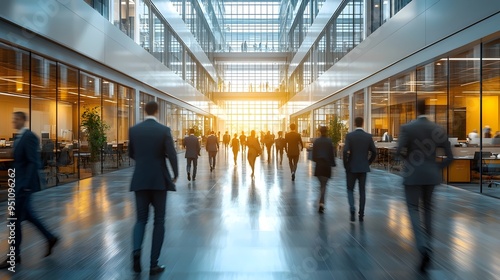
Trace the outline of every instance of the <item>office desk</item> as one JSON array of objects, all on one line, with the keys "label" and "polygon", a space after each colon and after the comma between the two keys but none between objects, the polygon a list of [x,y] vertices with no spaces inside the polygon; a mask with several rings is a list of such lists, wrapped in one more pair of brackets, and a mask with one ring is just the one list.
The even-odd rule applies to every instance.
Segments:
[{"label": "office desk", "polygon": [[[474,158],[470,156],[464,156],[462,157],[455,157],[453,162],[446,168],[443,169],[443,181],[450,183],[469,183],[473,180],[474,175],[479,176],[479,170],[474,170]],[[496,176],[500,176],[500,159],[491,157],[482,159],[482,165],[487,166],[488,169],[483,170],[483,176],[489,177],[485,179],[490,179]]]}]

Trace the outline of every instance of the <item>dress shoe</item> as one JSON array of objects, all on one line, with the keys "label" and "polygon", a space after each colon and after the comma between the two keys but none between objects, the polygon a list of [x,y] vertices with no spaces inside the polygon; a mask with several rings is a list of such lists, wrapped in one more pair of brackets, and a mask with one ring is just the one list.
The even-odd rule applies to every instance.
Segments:
[{"label": "dress shoe", "polygon": [[320,213],[324,213],[325,207],[324,209],[324,204],[320,204],[319,207],[318,212]]},{"label": "dress shoe", "polygon": [[351,211],[350,216],[350,221],[355,221],[355,215],[354,211]]},{"label": "dress shoe", "polygon": [[292,176],[292,181],[296,180],[295,179],[295,173],[293,171]]},{"label": "dress shoe", "polygon": [[[6,269],[12,267],[12,264],[10,262],[10,258],[5,259],[3,262],[0,263],[0,269]],[[15,259],[15,264],[20,264],[21,262],[21,257],[19,256],[18,255]]]},{"label": "dress shoe", "polygon": [[423,273],[427,273],[428,267],[430,264],[430,256],[428,252],[426,252],[422,254],[421,258],[421,262],[419,268],[420,272]]},{"label": "dress shoe", "polygon": [[213,167],[210,167],[210,172],[214,171],[213,170]]},{"label": "dress shoe", "polygon": [[195,181],[196,179],[196,177],[194,175],[192,178],[192,181]]},{"label": "dress shoe", "polygon": [[55,237],[53,237],[49,240],[48,241],[47,253],[46,253],[45,257],[46,257],[50,255],[51,255],[53,247],[56,245],[59,239],[60,238],[53,236]]},{"label": "dress shoe", "polygon": [[188,171],[187,176],[188,181],[192,180],[191,179],[190,173]]},{"label": "dress shoe", "polygon": [[162,272],[165,270],[165,266],[163,265],[157,265],[155,266],[150,268],[150,275],[154,275]]},{"label": "dress shoe", "polygon": [[133,252],[133,268],[134,272],[139,273],[142,271],[141,266],[141,251],[139,250],[137,250]]},{"label": "dress shoe", "polygon": [[358,218],[359,222],[363,222],[364,220],[364,215],[359,215]]}]

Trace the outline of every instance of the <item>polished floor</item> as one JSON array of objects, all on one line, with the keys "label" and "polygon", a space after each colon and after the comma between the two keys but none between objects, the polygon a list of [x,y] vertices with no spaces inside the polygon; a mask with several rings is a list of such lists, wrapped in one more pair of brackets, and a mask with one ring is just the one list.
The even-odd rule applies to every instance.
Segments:
[{"label": "polished floor", "polygon": [[[63,238],[51,257],[43,258],[45,242],[37,231],[29,224],[25,224],[22,252],[22,264],[16,267],[16,272],[0,271],[0,279],[278,279],[500,279],[500,200],[449,186],[438,186],[435,195],[435,255],[428,276],[417,273],[418,256],[415,249],[399,176],[375,169],[368,177],[366,215],[364,222],[350,222],[345,186],[345,176],[341,165],[335,168],[334,176],[328,183],[326,210],[324,214],[317,214],[318,182],[312,175],[312,163],[301,157],[296,179],[292,182],[286,156],[283,165],[265,162],[267,155],[257,159],[255,179],[250,178],[249,164],[240,157],[237,165],[233,165],[232,152],[220,151],[215,172],[209,172],[207,154],[201,155],[196,182],[186,180],[184,155],[179,153],[181,176],[177,183],[177,192],[168,194],[167,206],[166,235],[159,263],[167,265],[164,273],[149,277],[147,270],[140,274],[133,274],[131,266],[131,235],[134,219],[133,193],[128,192],[132,169],[127,169],[45,190],[34,195],[34,204],[45,223]],[[7,252],[7,232],[5,211],[0,212],[0,252]],[[149,222],[143,252],[143,269],[148,266],[152,226]],[[6,209],[6,202],[0,204],[1,209]]]}]

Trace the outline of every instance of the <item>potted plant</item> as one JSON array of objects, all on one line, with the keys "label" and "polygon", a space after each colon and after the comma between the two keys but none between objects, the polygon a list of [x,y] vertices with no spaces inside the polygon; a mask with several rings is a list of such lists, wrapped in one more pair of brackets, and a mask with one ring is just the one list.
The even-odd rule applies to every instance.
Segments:
[{"label": "potted plant", "polygon": [[107,141],[106,131],[109,129],[109,125],[106,124],[102,119],[100,115],[98,106],[91,108],[84,106],[84,111],[81,117],[81,122],[82,130],[88,141],[90,155],[89,159],[93,175],[97,174],[100,169],[99,165],[101,157],[102,148],[103,148]]},{"label": "potted plant", "polygon": [[337,151],[339,142],[344,138],[347,133],[347,128],[346,126],[336,114],[330,122],[328,131],[328,135],[331,139],[335,149],[334,148],[335,156],[336,156]]}]

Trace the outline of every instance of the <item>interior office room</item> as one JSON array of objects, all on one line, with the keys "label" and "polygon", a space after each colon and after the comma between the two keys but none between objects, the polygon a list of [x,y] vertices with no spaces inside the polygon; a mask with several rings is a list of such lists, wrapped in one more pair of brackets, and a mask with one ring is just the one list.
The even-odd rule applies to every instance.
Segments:
[{"label": "interior office room", "polygon": [[[133,275],[130,265],[130,232],[135,218],[133,194],[127,190],[136,164],[129,154],[129,128],[146,120],[145,104],[155,100],[159,106],[157,121],[171,129],[180,169],[176,193],[168,193],[165,248],[159,260],[167,262],[167,271],[157,279],[494,279],[500,271],[494,262],[499,250],[488,238],[498,239],[493,232],[500,224],[497,207],[500,195],[500,2],[495,0],[283,0],[51,0],[47,1],[3,0],[0,17],[0,209],[7,205],[9,183],[8,171],[14,164],[13,154],[17,131],[12,124],[13,112],[27,113],[26,126],[38,136],[43,190],[33,196],[42,213],[50,225],[70,236],[60,244],[59,259],[37,259],[36,248],[41,242],[25,249],[28,253],[18,275],[0,271],[0,279],[46,279],[52,272],[59,279],[131,279],[147,275]],[[455,160],[441,172],[443,182],[436,190],[438,244],[430,275],[422,276],[413,264],[417,259],[401,183],[402,158],[396,154],[401,127],[417,118],[417,100],[424,100],[429,119],[446,129]],[[215,172],[208,172],[205,140],[212,131],[221,139],[226,132],[237,139],[254,131],[262,143],[266,133],[290,132],[290,124],[295,124],[304,144],[296,180],[291,182],[287,154],[280,165],[274,147],[257,158],[255,179],[251,178],[245,151],[240,151],[233,164],[233,150],[220,143]],[[346,135],[355,129],[354,118],[364,117],[363,129],[371,134],[378,152],[368,177],[367,200],[372,212],[364,224],[349,223],[342,152]],[[318,180],[314,175],[314,163],[306,158],[319,134],[322,125],[334,134],[337,167],[328,183],[327,200],[331,200],[324,215],[317,215]],[[201,144],[197,181],[187,180],[184,139],[192,128]],[[90,136],[90,119],[103,129],[100,141]],[[356,254],[367,266],[351,265]],[[77,256],[82,251],[94,256],[94,261]],[[314,247],[329,251],[321,259]],[[5,223],[6,213],[0,210],[0,226]],[[86,269],[78,270],[71,263],[82,263]],[[34,240],[36,235],[28,231],[26,240]],[[97,242],[94,246],[88,233],[92,231]],[[444,161],[444,153],[438,153],[436,161]],[[0,252],[8,248],[2,242]]]}]

